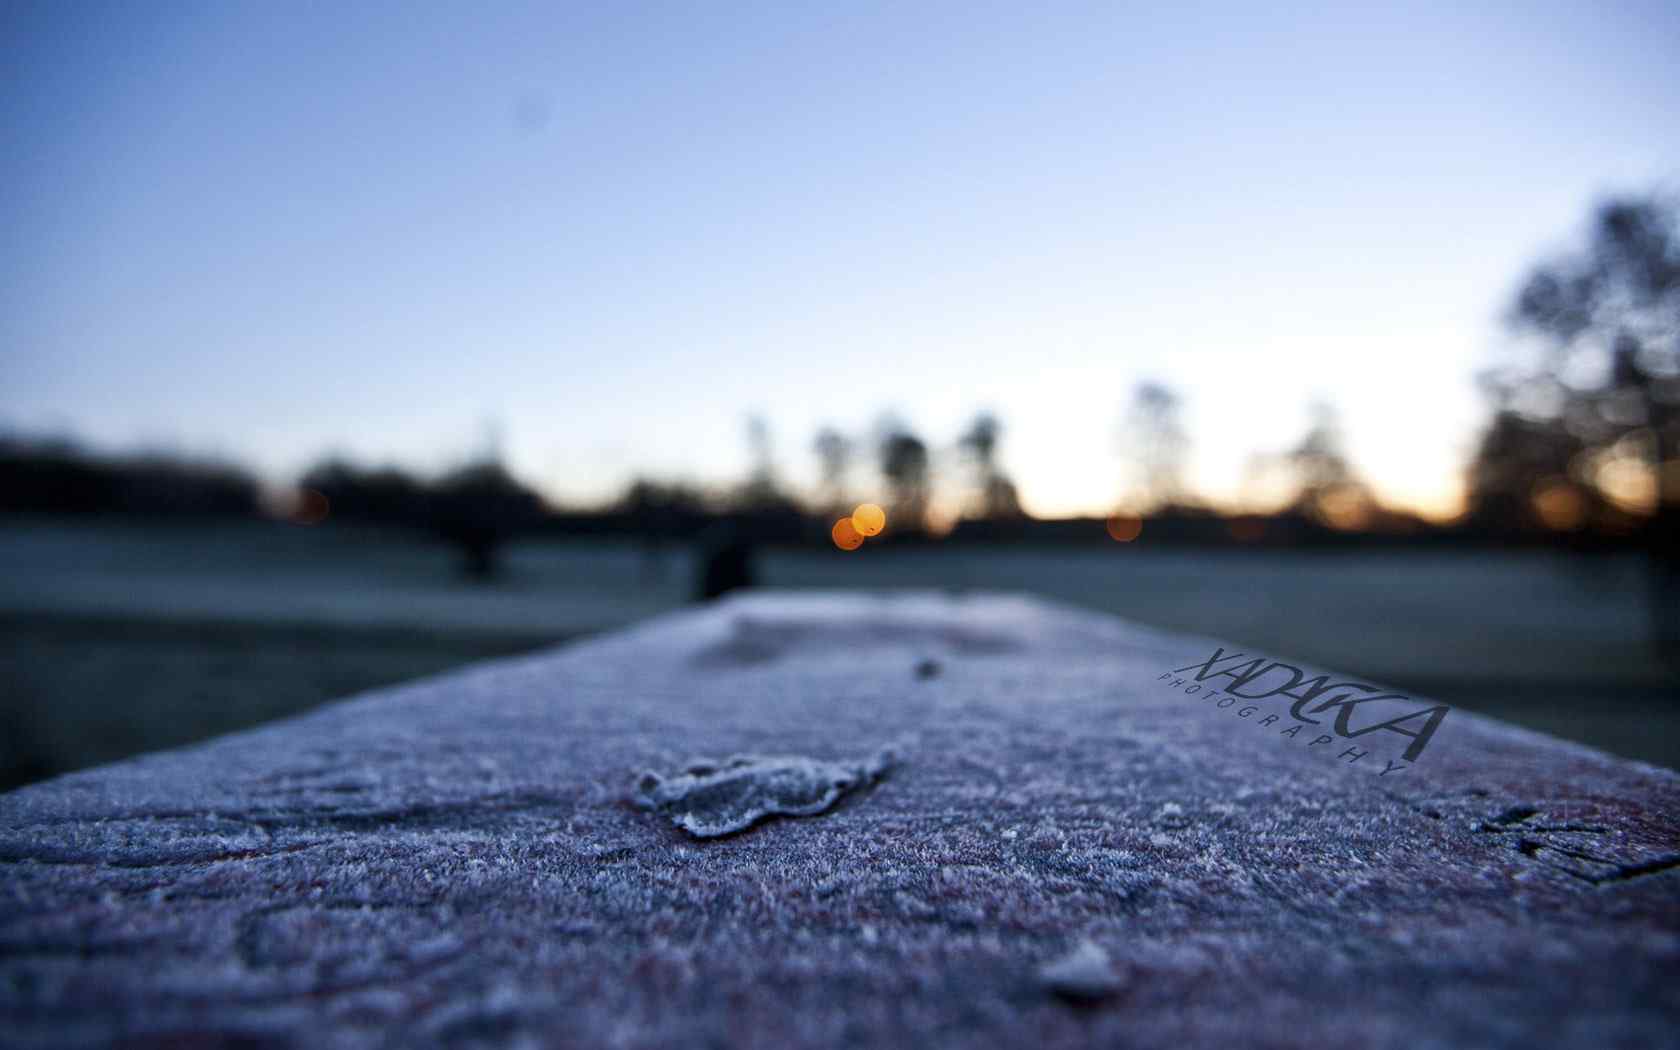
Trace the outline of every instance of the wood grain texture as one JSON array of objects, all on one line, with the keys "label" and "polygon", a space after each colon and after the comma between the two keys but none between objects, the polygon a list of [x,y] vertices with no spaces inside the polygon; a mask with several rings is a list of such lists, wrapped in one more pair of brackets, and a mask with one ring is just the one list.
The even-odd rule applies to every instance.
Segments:
[{"label": "wood grain texture", "polygon": [[[1639,1046],[1671,1041],[1680,1016],[1680,788],[1674,774],[1453,710],[1415,763],[1384,776],[1377,734],[1324,746],[1286,735],[1289,701],[1261,701],[1284,720],[1269,726],[1176,686],[1171,671],[1206,659],[1216,644],[1017,598],[766,594],[737,599],[550,653],[483,664],[198,746],[76,774],[0,796],[0,1042],[15,1046],[148,1045],[919,1046]],[[700,840],[632,804],[639,772],[681,769],[693,756],[780,755],[843,763],[889,748],[896,758],[888,775],[815,816],[772,818],[736,835]],[[1073,952],[1082,960],[1081,985],[1112,992],[1070,1000],[1042,979]]]}]

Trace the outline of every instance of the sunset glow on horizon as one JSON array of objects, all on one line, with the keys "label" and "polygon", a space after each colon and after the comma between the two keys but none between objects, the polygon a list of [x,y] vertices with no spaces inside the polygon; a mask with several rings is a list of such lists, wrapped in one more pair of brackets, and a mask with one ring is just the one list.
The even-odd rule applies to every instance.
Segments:
[{"label": "sunset glow on horizon", "polygon": [[[1263,511],[1278,501],[1252,467],[1299,441],[1315,400],[1338,411],[1350,459],[1381,504],[1444,521],[1462,510],[1464,462],[1489,411],[1475,379],[1509,348],[1500,319],[1525,268],[1577,235],[1588,205],[1607,192],[1670,184],[1680,170],[1680,81],[1670,69],[1680,16],[1672,7],[1258,11],[1234,3],[1194,12],[1058,5],[1042,9],[898,8],[619,11],[511,3],[485,11],[450,5],[292,9],[237,5],[178,10],[19,8],[7,27],[0,124],[13,148],[0,158],[0,338],[9,348],[0,390],[0,430],[73,437],[101,449],[147,448],[232,457],[282,486],[326,455],[438,473],[475,454],[488,427],[510,471],[561,506],[604,506],[640,477],[724,490],[754,469],[744,420],[762,418],[777,482],[813,502],[822,488],[811,439],[831,426],[856,444],[847,495],[886,499],[869,441],[889,413],[927,444],[935,474],[928,518],[948,528],[971,504],[959,436],[981,410],[1002,422],[994,460],[1029,515],[1105,517],[1123,502],[1127,466],[1117,430],[1131,389],[1149,379],[1182,396],[1189,494],[1227,511]],[[1645,482],[1620,467],[1606,481],[1635,502]]]}]

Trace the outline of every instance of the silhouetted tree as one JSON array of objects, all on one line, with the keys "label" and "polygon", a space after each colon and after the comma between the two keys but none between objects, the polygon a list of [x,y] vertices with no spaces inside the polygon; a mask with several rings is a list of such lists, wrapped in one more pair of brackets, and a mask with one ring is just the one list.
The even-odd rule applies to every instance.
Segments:
[{"label": "silhouetted tree", "polygon": [[421,480],[395,467],[364,469],[338,458],[329,458],[309,468],[300,479],[299,486],[319,491],[325,498],[333,519],[414,528],[424,528],[431,519],[431,493]]},{"label": "silhouetted tree", "polygon": [[929,455],[926,444],[911,432],[905,424],[889,417],[880,424],[878,450],[881,474],[890,487],[892,505],[888,517],[888,529],[896,527],[903,531],[921,531],[925,529],[931,484]]},{"label": "silhouetted tree", "polygon": [[1508,317],[1514,332],[1537,339],[1543,349],[1537,365],[1494,373],[1486,383],[1495,405],[1495,417],[1476,454],[1470,470],[1472,511],[1482,511],[1519,496],[1525,475],[1536,503],[1568,486],[1589,499],[1588,510],[1625,496],[1611,480],[1644,479],[1650,520],[1645,530],[1653,563],[1653,619],[1659,644],[1672,653],[1680,644],[1680,212],[1673,201],[1652,196],[1611,200],[1596,209],[1584,245],[1535,268],[1519,288]]},{"label": "silhouetted tree", "polygon": [[1584,524],[1600,519],[1608,504],[1580,468],[1588,462],[1589,445],[1580,436],[1553,420],[1538,419],[1510,409],[1498,410],[1480,437],[1467,472],[1467,520],[1472,529],[1493,534],[1505,532],[1554,528],[1557,522],[1543,519],[1535,497],[1549,485],[1568,485],[1579,505],[1579,520]]},{"label": "silhouetted tree", "polygon": [[750,462],[748,478],[738,494],[737,503],[742,509],[757,510],[780,506],[788,502],[779,491],[774,463],[773,446],[769,425],[762,416],[752,415],[747,418],[747,439]]},{"label": "silhouetted tree", "polygon": [[1142,513],[1156,511],[1181,502],[1185,495],[1183,472],[1188,450],[1188,440],[1179,418],[1181,398],[1169,388],[1157,382],[1145,381],[1137,386],[1124,421],[1122,442],[1132,477],[1131,488],[1136,509]]},{"label": "silhouetted tree", "polygon": [[681,483],[666,483],[639,477],[631,483],[617,502],[615,509],[626,517],[632,530],[667,537],[696,526],[709,515],[704,495],[697,489]]},{"label": "silhouetted tree", "polygon": [[432,503],[435,529],[440,537],[457,547],[463,555],[465,572],[476,580],[488,580],[499,574],[499,551],[508,540],[535,525],[544,515],[542,499],[511,477],[499,462],[483,461],[461,468],[441,478],[435,486]]},{"label": "silhouetted tree", "polygon": [[959,440],[959,447],[971,461],[976,475],[977,505],[978,517],[991,520],[1019,517],[1021,513],[1016,487],[997,465],[997,449],[1002,433],[1002,425],[992,413],[980,412]]},{"label": "silhouetted tree", "polygon": [[639,477],[629,485],[609,513],[618,519],[617,528],[630,532],[640,545],[642,554],[641,571],[644,584],[664,580],[666,573],[665,548],[682,537],[696,535],[710,515],[704,495],[693,487],[678,483],[664,483]]},{"label": "silhouetted tree", "polygon": [[1312,422],[1305,436],[1284,458],[1296,491],[1290,508],[1323,524],[1338,528],[1359,528],[1370,521],[1375,504],[1368,487],[1357,475],[1346,454],[1339,422],[1334,408],[1326,402],[1317,402],[1311,408]]},{"label": "silhouetted tree", "polygon": [[835,512],[848,503],[848,477],[854,450],[852,441],[834,428],[825,426],[818,431],[812,445],[819,464],[819,491],[825,508]]},{"label": "silhouetted tree", "polygon": [[253,515],[257,506],[257,484],[245,471],[221,462],[180,458],[157,453],[115,458],[91,454],[64,439],[40,440],[0,437],[0,510],[45,513],[120,513],[167,517]]},{"label": "silhouetted tree", "polygon": [[747,480],[735,494],[730,509],[742,542],[762,542],[801,535],[805,525],[804,512],[792,496],[781,488],[775,464],[769,426],[762,417],[754,416],[748,418],[747,433],[751,465]]}]

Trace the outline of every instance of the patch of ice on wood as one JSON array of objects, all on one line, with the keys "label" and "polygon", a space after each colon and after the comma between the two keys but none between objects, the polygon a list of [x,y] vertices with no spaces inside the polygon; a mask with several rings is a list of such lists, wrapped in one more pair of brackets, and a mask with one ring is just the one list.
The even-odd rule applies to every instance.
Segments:
[{"label": "patch of ice on wood", "polygon": [[664,777],[647,771],[637,779],[635,802],[642,808],[662,814],[683,830],[703,839],[742,831],[760,820],[774,815],[809,816],[824,812],[847,793],[880,779],[894,762],[891,752],[882,751],[860,763],[828,762],[801,756],[762,756],[740,755],[718,762],[703,760],[691,761],[679,775]]}]

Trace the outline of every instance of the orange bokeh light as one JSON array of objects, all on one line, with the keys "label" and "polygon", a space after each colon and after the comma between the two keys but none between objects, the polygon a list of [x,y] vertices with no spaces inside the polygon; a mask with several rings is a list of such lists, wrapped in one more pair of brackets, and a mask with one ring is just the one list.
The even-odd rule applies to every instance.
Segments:
[{"label": "orange bokeh light", "polygon": [[883,509],[878,505],[871,503],[864,503],[857,506],[852,513],[850,520],[852,526],[860,536],[869,537],[877,535],[883,531],[886,519]]},{"label": "orange bokeh light", "polygon": [[853,551],[862,546],[864,539],[855,528],[851,518],[845,517],[836,521],[831,531],[831,537],[837,548],[846,551]]},{"label": "orange bokeh light", "polygon": [[1107,519],[1106,528],[1110,537],[1119,542],[1130,542],[1134,540],[1140,535],[1143,524],[1141,518],[1132,515],[1122,514],[1115,514]]},{"label": "orange bokeh light", "polygon": [[1547,527],[1560,531],[1570,531],[1580,527],[1584,522],[1586,511],[1585,502],[1576,487],[1563,478],[1550,478],[1537,483],[1531,496],[1531,501],[1535,511]]}]

